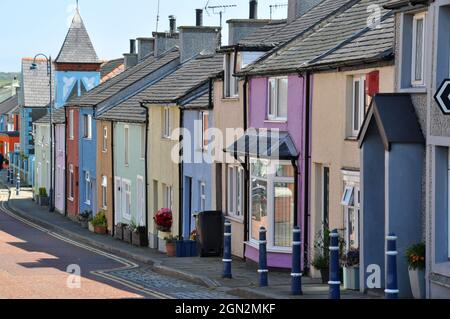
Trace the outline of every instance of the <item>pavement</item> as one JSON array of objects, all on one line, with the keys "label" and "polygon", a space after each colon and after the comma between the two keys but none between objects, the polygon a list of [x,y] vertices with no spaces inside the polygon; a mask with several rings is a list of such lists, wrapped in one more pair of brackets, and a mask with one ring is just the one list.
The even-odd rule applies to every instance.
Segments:
[{"label": "pavement", "polygon": [[[32,200],[32,191],[28,188],[22,188],[19,195],[16,195],[15,188],[9,190],[10,197],[4,204],[6,209],[17,216],[40,226],[47,230],[71,240],[123,258],[128,258],[143,266],[132,269],[121,269],[112,271],[112,275],[116,276],[142,287],[150,286],[170,295],[175,298],[208,298],[215,299],[235,297],[254,299],[328,299],[328,286],[321,284],[319,280],[303,277],[302,282],[303,296],[291,296],[290,291],[290,273],[281,271],[269,271],[269,287],[258,287],[258,275],[255,265],[243,261],[237,258],[233,258],[232,268],[233,274],[233,279],[225,279],[221,277],[223,266],[221,258],[186,257],[182,258],[170,257],[156,250],[148,248],[136,247],[106,235],[98,235],[90,232],[61,214],[48,212],[48,208],[39,206]],[[354,291],[341,290],[341,299],[364,299],[373,297]],[[7,188],[4,174],[0,174],[0,181]]]}]

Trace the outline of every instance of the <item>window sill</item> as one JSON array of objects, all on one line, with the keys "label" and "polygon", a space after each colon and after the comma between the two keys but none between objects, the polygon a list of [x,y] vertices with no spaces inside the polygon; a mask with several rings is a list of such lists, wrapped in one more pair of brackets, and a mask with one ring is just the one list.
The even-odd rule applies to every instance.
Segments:
[{"label": "window sill", "polygon": [[446,262],[443,262],[434,264],[432,268],[432,272],[445,276],[450,277],[450,261]]},{"label": "window sill", "polygon": [[230,102],[239,101],[239,96],[232,96],[230,97],[223,97],[222,100],[224,102]]},{"label": "window sill", "polygon": [[348,136],[350,137],[346,137],[345,140],[345,141],[352,142],[356,142],[358,141],[357,137],[353,136]]},{"label": "window sill", "polygon": [[[272,247],[267,247],[267,252],[272,253],[293,254],[291,248],[285,248],[287,249]],[[246,241],[245,244],[252,247],[256,249],[259,249],[259,245],[257,243],[250,241]]]},{"label": "window sill", "polygon": [[230,215],[230,213],[226,213],[228,214],[224,217],[227,219],[234,222],[241,223],[241,225],[244,221],[243,217],[238,217]]},{"label": "window sill", "polygon": [[427,93],[427,89],[424,85],[424,87],[411,87],[401,88],[399,89],[399,93]]},{"label": "window sill", "polygon": [[91,202],[87,202],[87,201],[83,204],[90,205],[91,205]]},{"label": "window sill", "polygon": [[267,119],[263,122],[266,123],[272,123],[281,124],[285,124],[287,123],[287,119]]},{"label": "window sill", "polygon": [[67,198],[69,201],[74,202],[74,198],[68,197],[70,198]]}]

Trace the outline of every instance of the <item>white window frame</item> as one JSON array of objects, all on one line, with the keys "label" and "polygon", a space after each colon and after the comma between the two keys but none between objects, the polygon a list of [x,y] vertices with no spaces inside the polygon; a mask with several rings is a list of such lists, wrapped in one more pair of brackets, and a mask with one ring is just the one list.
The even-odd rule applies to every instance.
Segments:
[{"label": "white window frame", "polygon": [[[426,37],[425,39],[426,33],[426,12],[416,13],[413,17],[412,34],[412,45],[411,68],[411,85],[414,87],[420,87],[424,86],[425,82],[424,80],[425,76],[425,45]],[[416,64],[416,54],[418,49],[416,45],[417,43],[417,23],[419,20],[423,20],[422,41],[422,48],[419,49],[422,51],[422,61],[421,80],[416,80],[415,78],[417,65]]]},{"label": "white window frame", "polygon": [[84,114],[83,117],[83,138],[88,140],[92,139],[92,116],[89,114]]},{"label": "white window frame", "polygon": [[144,177],[143,177],[139,175],[137,177],[137,181],[136,186],[137,184],[137,191],[136,189],[137,195],[137,206],[136,204],[137,210],[137,218],[136,222],[140,225],[138,226],[144,226],[145,224],[145,188]]},{"label": "white window frame", "polygon": [[124,128],[124,164],[125,166],[129,166],[129,155],[130,151],[129,147],[130,141],[130,130],[128,125],[125,125]]},{"label": "white window frame", "polygon": [[[267,228],[267,247],[268,251],[275,252],[288,253],[292,251],[292,247],[275,246],[274,243],[275,221],[274,223],[275,215],[274,209],[275,207],[274,201],[275,195],[275,189],[274,185],[277,183],[284,183],[295,184],[295,177],[277,177],[275,169],[278,165],[292,165],[291,161],[276,161],[260,160],[267,163],[268,162],[266,178],[251,176],[251,180],[256,179],[262,180],[267,182],[267,217],[269,221],[269,224]],[[249,229],[252,229],[252,214],[251,210],[252,204],[252,183],[249,184],[249,204],[250,210],[249,215]],[[250,233],[249,239],[250,243],[257,247],[258,244],[258,240],[254,239]],[[250,164],[254,163],[258,160],[254,158],[250,158]],[[294,211],[294,220],[297,212]],[[293,194],[294,198],[295,202],[295,194]]]},{"label": "white window frame", "polygon": [[107,176],[102,176],[101,191],[102,189],[102,207],[103,209],[107,209]]},{"label": "white window frame", "polygon": [[108,135],[108,130],[107,126],[103,126],[103,137],[102,146],[102,150],[105,154],[107,152],[107,148],[109,147],[107,147]]},{"label": "white window frame", "polygon": [[[283,122],[287,121],[288,107],[288,92],[289,80],[287,76],[282,76],[280,77],[271,77],[268,79],[267,90],[267,119],[270,121],[283,121]],[[279,81],[285,80],[287,81],[286,86],[286,116],[280,116],[280,111],[279,98],[280,94],[279,89]],[[275,88],[276,104],[274,107],[274,112],[272,114],[271,83],[275,83]]]},{"label": "white window frame", "polygon": [[206,211],[206,183],[204,182],[199,182],[199,212]]},{"label": "white window frame", "polygon": [[361,208],[360,197],[360,172],[342,171],[343,177],[344,186],[344,190],[342,196],[341,205],[343,206],[344,214],[344,232],[346,249],[347,253],[350,249],[349,236],[349,231],[348,227],[349,223],[349,213],[352,208],[354,213],[355,218],[354,223],[356,225],[355,230],[355,236],[358,241],[356,248],[360,248],[360,226],[359,224]]},{"label": "white window frame", "polygon": [[231,165],[227,167],[227,212],[229,216],[239,219],[243,219],[243,202],[244,178],[244,172],[242,167],[238,165]]},{"label": "white window frame", "polygon": [[163,126],[163,133],[162,131],[163,138],[168,139],[172,138],[171,137],[171,119],[170,108],[169,106],[165,106],[163,109],[163,122],[162,120]]},{"label": "white window frame", "polygon": [[131,214],[131,202],[132,198],[131,193],[131,189],[132,185],[130,181],[126,179],[122,179],[122,185],[121,189],[122,197],[121,203],[122,217],[130,222],[132,217]]},{"label": "white window frame", "polygon": [[173,193],[172,186],[171,186],[164,184],[163,185],[163,203],[164,207],[162,208],[169,208],[171,211],[173,208]]},{"label": "white window frame", "polygon": [[74,201],[74,191],[75,183],[74,168],[72,164],[70,164],[69,167],[69,187],[68,198],[70,201]]},{"label": "white window frame", "polygon": [[146,134],[147,134],[145,125],[142,125],[140,128],[140,158],[141,160],[145,160],[146,152]]},{"label": "white window frame", "polygon": [[[366,108],[366,94],[365,90],[366,82],[366,75],[354,75],[352,83],[352,98],[351,121],[351,128],[352,136],[354,137],[358,136],[360,130],[364,119]],[[356,98],[355,93],[356,95],[355,85],[358,81],[359,85],[359,90],[358,119],[358,123],[355,123],[356,103]],[[355,130],[355,124],[358,124],[358,128],[359,129]]]},{"label": "white window frame", "polygon": [[[209,112],[205,111],[201,112],[200,113],[201,128],[199,146],[202,151],[206,152],[209,144],[209,137],[208,133],[209,127]],[[205,128],[205,120],[207,124],[206,127],[206,131]]]},{"label": "white window frame", "polygon": [[224,81],[224,98],[235,98],[239,96],[238,78],[234,76],[235,54],[233,53],[229,53],[224,55],[224,74],[225,72]]},{"label": "white window frame", "polygon": [[85,171],[85,204],[90,205],[91,203],[91,198],[92,184],[91,180],[90,173],[89,171]]},{"label": "white window frame", "polygon": [[74,140],[74,110],[69,110],[69,138],[70,140]]}]

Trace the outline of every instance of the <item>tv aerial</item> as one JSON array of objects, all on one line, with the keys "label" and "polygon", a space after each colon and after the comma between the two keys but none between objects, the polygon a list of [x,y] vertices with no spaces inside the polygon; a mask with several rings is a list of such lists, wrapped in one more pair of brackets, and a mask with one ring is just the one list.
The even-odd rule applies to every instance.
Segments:
[{"label": "tv aerial", "polygon": [[279,4],[275,4],[269,5],[270,11],[270,20],[272,20],[273,12],[278,9],[281,8],[286,7],[289,5],[286,3],[277,3]]}]

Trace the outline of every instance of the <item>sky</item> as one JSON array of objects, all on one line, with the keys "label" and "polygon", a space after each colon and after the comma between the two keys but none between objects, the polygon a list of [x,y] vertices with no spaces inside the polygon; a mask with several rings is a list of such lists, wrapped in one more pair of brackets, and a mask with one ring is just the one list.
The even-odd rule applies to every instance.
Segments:
[{"label": "sky", "polygon": [[[43,53],[56,58],[62,45],[76,7],[76,0],[0,0],[0,72],[20,72],[21,57],[32,57],[38,53]],[[149,37],[156,28],[156,21],[158,0],[79,0],[80,12],[100,60],[116,59],[129,50],[129,39],[140,37]],[[174,15],[177,19],[177,26],[186,25],[195,25],[195,9],[221,5],[236,5],[237,7],[227,8],[223,15],[224,28],[223,33],[224,45],[228,38],[228,32],[225,21],[232,18],[248,18],[249,0],[160,0],[160,19],[158,31],[165,31],[169,29],[168,15]],[[287,0],[258,0],[258,18],[267,20],[270,16],[270,5],[287,4]],[[217,26],[221,23],[219,17],[210,8],[209,13],[204,12],[204,25]],[[272,19],[281,19],[287,17],[287,7],[279,7],[273,11]]]}]

